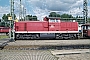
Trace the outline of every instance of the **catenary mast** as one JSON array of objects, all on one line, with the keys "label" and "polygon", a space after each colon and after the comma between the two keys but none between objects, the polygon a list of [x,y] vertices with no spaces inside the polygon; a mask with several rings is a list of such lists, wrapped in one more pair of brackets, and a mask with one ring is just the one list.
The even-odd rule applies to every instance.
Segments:
[{"label": "catenary mast", "polygon": [[83,0],[83,12],[84,22],[85,24],[88,23],[87,16],[88,18],[88,13],[87,4],[87,0]]}]

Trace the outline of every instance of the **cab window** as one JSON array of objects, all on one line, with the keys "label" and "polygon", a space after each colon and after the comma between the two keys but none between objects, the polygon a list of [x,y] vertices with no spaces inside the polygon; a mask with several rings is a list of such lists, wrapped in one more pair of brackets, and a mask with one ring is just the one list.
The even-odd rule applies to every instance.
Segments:
[{"label": "cab window", "polygon": [[84,31],[85,30],[89,30],[88,29],[90,30],[90,26],[83,26]]},{"label": "cab window", "polygon": [[55,20],[53,19],[49,19],[49,22],[55,22]]},{"label": "cab window", "polygon": [[59,22],[59,20],[57,19],[49,19],[49,22]]},{"label": "cab window", "polygon": [[89,31],[90,30],[90,26],[88,26]]}]

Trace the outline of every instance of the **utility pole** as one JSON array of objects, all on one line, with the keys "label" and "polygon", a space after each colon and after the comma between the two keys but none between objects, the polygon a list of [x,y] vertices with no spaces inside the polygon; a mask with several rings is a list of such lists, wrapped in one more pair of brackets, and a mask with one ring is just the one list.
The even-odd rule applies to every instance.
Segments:
[{"label": "utility pole", "polygon": [[25,12],[25,22],[26,20],[26,9],[24,10]]},{"label": "utility pole", "polygon": [[19,19],[21,22],[22,18],[22,8],[21,3],[22,5],[21,0],[20,1],[20,6],[19,15]]},{"label": "utility pole", "polygon": [[10,37],[11,41],[14,41],[14,0],[9,0],[11,1],[10,4],[11,5],[10,8],[10,14],[11,18],[10,23]]},{"label": "utility pole", "polygon": [[23,18],[23,22],[25,20],[24,17],[24,12],[25,14],[24,10],[24,6],[22,4],[22,8]]},{"label": "utility pole", "polygon": [[83,0],[83,12],[84,22],[85,24],[89,22],[87,20],[88,16],[88,12],[87,5],[87,0]]}]

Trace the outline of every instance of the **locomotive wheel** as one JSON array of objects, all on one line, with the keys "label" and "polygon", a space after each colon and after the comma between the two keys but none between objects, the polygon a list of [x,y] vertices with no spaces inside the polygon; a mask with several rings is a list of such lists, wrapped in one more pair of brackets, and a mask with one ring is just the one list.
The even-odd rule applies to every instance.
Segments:
[{"label": "locomotive wheel", "polygon": [[40,35],[39,34],[35,34],[31,36],[31,39],[40,39]]},{"label": "locomotive wheel", "polygon": [[19,39],[20,35],[19,34],[15,34],[15,39]]},{"label": "locomotive wheel", "polygon": [[63,39],[63,36],[60,34],[56,34],[55,37],[55,39]]},{"label": "locomotive wheel", "polygon": [[55,39],[59,39],[59,34],[56,34]]},{"label": "locomotive wheel", "polygon": [[69,38],[70,37],[69,39],[76,39],[75,38],[73,34],[69,34]]}]

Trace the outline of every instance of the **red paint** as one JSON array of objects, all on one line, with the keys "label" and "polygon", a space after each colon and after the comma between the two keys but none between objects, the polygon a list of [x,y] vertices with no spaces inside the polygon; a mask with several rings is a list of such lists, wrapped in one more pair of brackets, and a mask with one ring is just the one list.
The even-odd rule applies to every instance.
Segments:
[{"label": "red paint", "polygon": [[[76,22],[49,22],[49,18],[45,17],[44,20],[45,21],[23,21],[15,22],[15,31],[78,31],[78,23]],[[56,19],[59,20],[61,19]],[[53,17],[53,19],[54,19],[54,18]]]},{"label": "red paint", "polygon": [[9,29],[11,28],[7,27],[0,27],[0,33],[9,33]]}]

